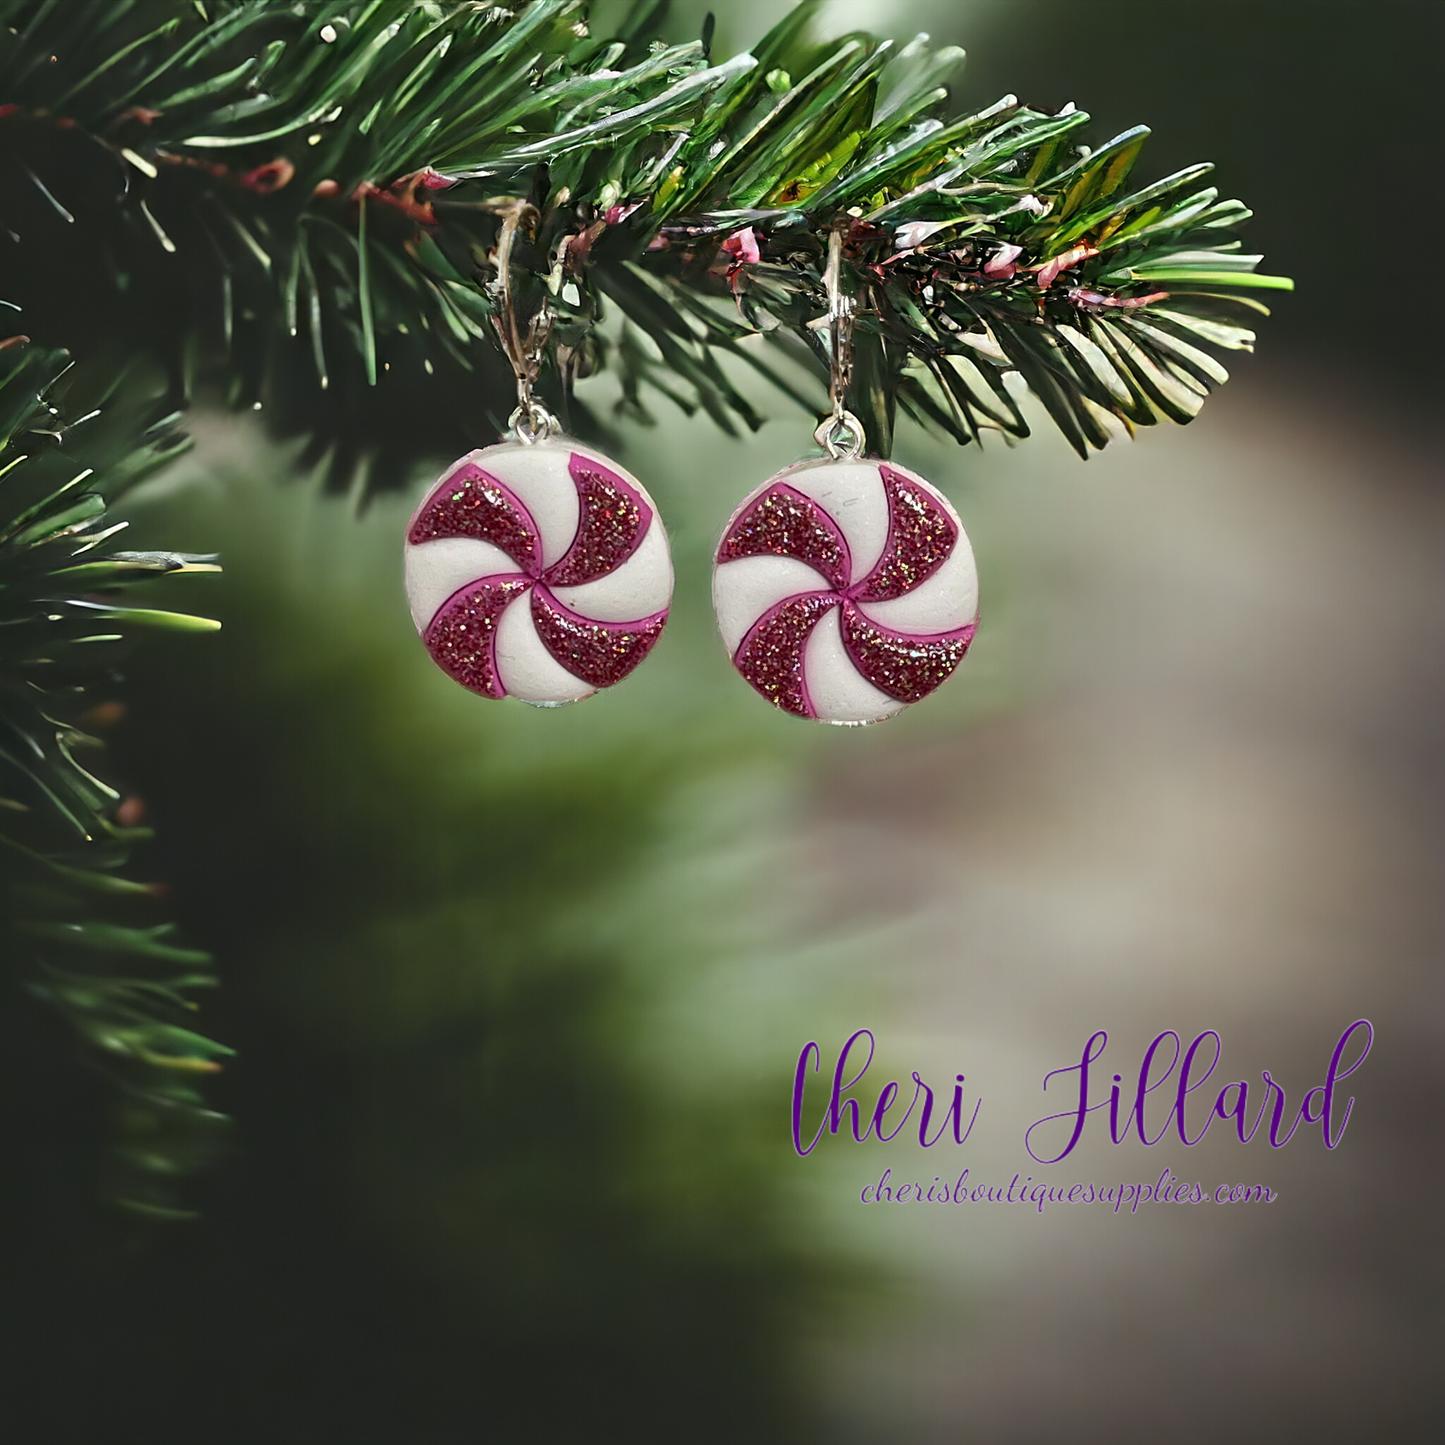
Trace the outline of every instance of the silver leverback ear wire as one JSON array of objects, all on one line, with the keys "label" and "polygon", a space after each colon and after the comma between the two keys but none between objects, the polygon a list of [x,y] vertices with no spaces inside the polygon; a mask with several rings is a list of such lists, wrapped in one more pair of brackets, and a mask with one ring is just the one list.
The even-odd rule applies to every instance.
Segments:
[{"label": "silver leverback ear wire", "polygon": [[814,434],[815,442],[835,460],[853,460],[861,455],[865,444],[865,432],[862,422],[846,408],[846,390],[852,379],[853,361],[853,331],[856,306],[853,297],[844,293],[841,281],[843,227],[835,225],[830,235],[827,267],[823,278],[828,304],[827,318],[830,335],[830,414],[821,421]]},{"label": "silver leverback ear wire", "polygon": [[498,279],[495,287],[499,313],[491,319],[516,378],[518,405],[508,419],[514,439],[529,445],[559,433],[560,423],[533,393],[553,323],[553,315],[545,299],[530,319],[524,336],[519,327],[513,299],[510,268],[513,244],[518,231],[524,227],[530,232],[540,218],[531,203],[518,201],[505,208],[497,248]]}]

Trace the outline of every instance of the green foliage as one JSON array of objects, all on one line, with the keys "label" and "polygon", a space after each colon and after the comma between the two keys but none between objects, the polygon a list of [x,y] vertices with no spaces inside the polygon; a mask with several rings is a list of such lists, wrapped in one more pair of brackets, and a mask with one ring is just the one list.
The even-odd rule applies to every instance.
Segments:
[{"label": "green foliage", "polygon": [[[716,108],[721,123],[688,139],[651,208],[663,245],[628,259],[633,275],[651,282],[702,324],[718,326],[715,313],[687,303],[686,288],[718,291],[729,280],[745,323],[790,350],[804,345],[823,374],[828,352],[816,320],[826,306],[821,277],[829,229],[846,227],[844,258],[861,315],[852,403],[880,453],[889,451],[897,406],[965,443],[989,428],[1027,436],[1014,379],[1035,394],[1081,456],[1125,426],[1191,419],[1225,371],[1197,343],[1248,350],[1255,339],[1239,318],[1266,309],[1232,290],[1289,285],[1252,272],[1261,257],[1241,255],[1230,233],[1250,212],[1198,183],[1210,168],[1201,164],[1134,191],[1125,185],[1149,131],[1139,126],[1093,149],[1076,142],[1088,116],[1071,108],[1050,116],[1009,97],[976,114],[948,120],[941,81],[963,61],[962,51],[931,52],[921,37],[897,54],[859,34],[822,46],[806,37],[807,6],[798,8],[758,47],[758,65],[732,80]],[[749,228],[759,258],[753,265],[721,254],[719,243]]]},{"label": "green foliage", "polygon": [[176,945],[168,926],[155,924],[156,889],[122,875],[130,846],[149,835],[135,816],[139,806],[93,775],[80,756],[101,746],[92,730],[117,720],[114,662],[128,630],[141,626],[210,630],[218,624],[177,613],[120,605],[119,596],[133,582],[182,571],[214,570],[205,559],[172,554],[98,551],[121,527],[107,523],[109,501],[171,458],[184,444],[170,416],[151,423],[120,408],[65,423],[49,400],[69,360],[20,341],[0,351],[0,810],[0,892],[4,898],[5,987],[31,990],[69,1020],[90,1061],[113,1079],[118,1120],[110,1182],[113,1195],[136,1211],[173,1214],[172,1178],[199,1165],[211,1149],[217,1117],[204,1108],[196,1084],[227,1051],[188,1028],[194,992],[215,983],[206,954]]},{"label": "green foliage", "polygon": [[853,405],[886,455],[898,407],[966,442],[988,428],[1026,435],[1016,382],[1035,394],[1081,454],[1123,426],[1189,420],[1225,371],[1203,348],[1249,349],[1258,302],[1237,292],[1289,283],[1259,275],[1231,233],[1250,213],[1203,183],[1205,165],[1132,190],[1128,180],[1147,133],[1141,126],[1091,150],[1080,143],[1085,113],[1041,113],[1009,97],[977,114],[950,119],[945,82],[964,57],[917,41],[899,51],[859,33],[824,44],[811,37],[812,4],[795,7],[752,53],[713,64],[704,40],[670,46],[655,37],[663,6],[639,4],[615,38],[590,35],[582,0],[540,0],[517,9],[433,3],[113,0],[76,28],[69,7],[46,0],[0,2],[0,74],[11,230],[27,260],[11,284],[34,329],[92,351],[138,344],[164,372],[177,402],[209,367],[235,405],[265,405],[280,432],[308,435],[344,485],[364,462],[374,484],[399,481],[420,454],[451,454],[501,428],[512,387],[491,339],[498,206],[524,197],[538,209],[536,235],[516,258],[558,314],[551,399],[585,432],[605,425],[571,394],[575,380],[610,366],[621,375],[624,411],[644,419],[649,387],[729,428],[760,423],[722,358],[757,368],[805,405],[817,393],[796,366],[826,372],[819,262],[833,226],[848,225],[844,272],[861,310]]}]

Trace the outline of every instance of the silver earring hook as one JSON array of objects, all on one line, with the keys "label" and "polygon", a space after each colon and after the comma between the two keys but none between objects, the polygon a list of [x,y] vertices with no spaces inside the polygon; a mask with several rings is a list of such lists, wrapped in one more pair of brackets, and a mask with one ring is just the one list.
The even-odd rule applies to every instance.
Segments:
[{"label": "silver earring hook", "polygon": [[836,224],[830,233],[828,259],[823,279],[828,305],[826,317],[830,336],[830,414],[821,421],[814,434],[815,442],[835,460],[853,460],[861,455],[865,444],[865,433],[862,422],[846,408],[846,392],[853,376],[853,335],[856,306],[853,297],[843,291],[841,275],[843,227]]},{"label": "silver earring hook", "polygon": [[520,330],[515,310],[511,279],[512,248],[518,231],[525,227],[529,233],[539,219],[536,209],[528,202],[516,201],[502,210],[503,219],[498,242],[496,296],[499,312],[491,319],[516,378],[518,403],[508,420],[515,439],[528,445],[559,433],[560,423],[533,393],[553,323],[553,315],[545,299],[530,319],[525,334]]}]

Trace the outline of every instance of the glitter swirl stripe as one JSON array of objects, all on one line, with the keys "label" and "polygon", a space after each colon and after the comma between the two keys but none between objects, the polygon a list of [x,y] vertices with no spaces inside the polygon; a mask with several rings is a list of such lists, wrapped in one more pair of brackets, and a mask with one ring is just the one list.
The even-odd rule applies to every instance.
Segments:
[{"label": "glitter swirl stripe", "polygon": [[863,582],[847,590],[847,596],[863,603],[894,600],[910,592],[935,573],[955,547],[961,529],[945,510],[920,486],[890,466],[880,465],[878,469],[888,503],[889,535],[883,554]]},{"label": "glitter swirl stripe", "polygon": [[751,686],[777,707],[796,716],[846,722],[875,721],[927,696],[945,681],[964,658],[977,628],[977,584],[968,540],[946,500],[920,478],[889,464],[836,462],[804,465],[766,484],[739,508],[718,546],[715,598],[734,664]]},{"label": "glitter swirl stripe", "polygon": [[538,578],[550,587],[571,587],[587,584],[613,572],[633,555],[652,521],[652,510],[639,494],[619,476],[590,459],[573,452],[567,467],[578,493],[580,508],[578,531],[567,554]]},{"label": "glitter swirl stripe", "polygon": [[803,651],[817,624],[840,600],[836,593],[824,592],[792,596],[767,611],[744,637],[733,659],[736,666],[759,693],[783,710],[801,717],[816,717],[804,674]]},{"label": "glitter swirl stripe", "polygon": [[425,640],[430,654],[446,673],[463,686],[485,697],[500,698],[506,695],[498,674],[496,659],[496,631],[502,613],[514,600],[531,590],[533,583],[527,576],[491,576],[462,588],[444,603],[428,627]]},{"label": "glitter swirl stripe", "polygon": [[561,605],[544,584],[532,589],[531,613],[538,635],[551,654],[570,672],[596,688],[611,686],[638,664],[655,643],[667,619],[666,610],[628,624],[610,624],[594,622]]},{"label": "glitter swirl stripe", "polygon": [[[576,493],[576,524],[568,546],[550,565],[544,565],[544,529],[515,488],[486,465],[502,447],[464,459],[427,497],[408,528],[410,589],[415,553],[457,539],[488,544],[508,560],[506,567],[462,583],[418,626],[432,659],[453,679],[477,694],[495,699],[514,693],[531,701],[564,701],[622,681],[648,654],[666,623],[672,576],[659,523],[656,544],[640,554],[655,522],[655,511],[641,491],[596,458],[577,452],[549,457],[540,446],[511,466],[531,476],[529,497],[555,517],[565,511],[555,489],[560,486]],[[575,599],[593,597],[630,564],[640,579],[634,590],[641,599],[661,593],[662,607],[639,608],[641,616],[615,619],[629,592],[614,589],[603,617],[583,616]],[[509,621],[508,608],[528,596],[525,618]],[[523,678],[523,687],[508,687],[509,657],[512,673]],[[495,457],[495,471],[506,471],[508,457]]]},{"label": "glitter swirl stripe", "polygon": [[847,588],[851,562],[847,545],[834,522],[819,506],[789,485],[780,482],[768,487],[740,510],[725,534],[717,552],[719,562],[761,555],[789,556],[813,566],[836,592]]},{"label": "glitter swirl stripe", "polygon": [[948,634],[924,635],[900,633],[885,629],[870,621],[851,600],[844,600],[840,613],[841,633],[847,651],[857,669],[873,686],[898,701],[909,704],[917,702],[941,685],[964,658],[977,628],[974,621]]},{"label": "glitter swirl stripe", "polygon": [[409,528],[408,539],[413,545],[446,538],[470,538],[495,544],[512,559],[523,573],[535,577],[541,559],[536,524],[518,498],[507,486],[470,461],[455,470],[447,483],[429,498]]}]

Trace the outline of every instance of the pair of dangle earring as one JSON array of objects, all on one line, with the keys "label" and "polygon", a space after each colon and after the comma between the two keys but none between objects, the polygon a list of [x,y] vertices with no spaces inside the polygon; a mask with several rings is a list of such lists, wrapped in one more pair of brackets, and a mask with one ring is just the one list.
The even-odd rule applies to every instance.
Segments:
[{"label": "pair of dangle earring", "polygon": [[758,693],[788,714],[840,725],[862,725],[894,715],[939,687],[960,663],[977,631],[978,579],[972,550],[955,509],[935,487],[908,469],[864,456],[864,427],[845,405],[852,370],[853,300],[843,292],[840,274],[842,232],[833,230],[824,280],[829,306],[831,411],[814,434],[826,457],[792,464],[751,493],[729,520],[716,552],[713,591],[718,626],[735,668]]},{"label": "pair of dangle earring", "polygon": [[[558,707],[621,681],[647,656],[666,623],[674,580],[666,534],[648,492],[623,467],[566,436],[533,391],[551,323],[545,307],[520,334],[512,302],[508,261],[517,230],[533,213],[517,205],[505,217],[498,245],[499,336],[517,377],[518,401],[509,439],[461,458],[428,490],[409,523],[404,572],[413,619],[433,660],[456,682],[484,696]],[[844,406],[851,368],[853,306],[840,285],[841,233],[833,232],[827,270],[832,410],[814,434],[827,456],[789,466],[751,494],[730,519],[716,552],[713,592],[718,625],[734,667],[757,692],[787,713],[830,723],[856,726],[891,716],[936,689],[963,659],[976,629],[978,584],[972,551],[954,508],[929,482],[904,468],[864,457],[864,427]]]}]

